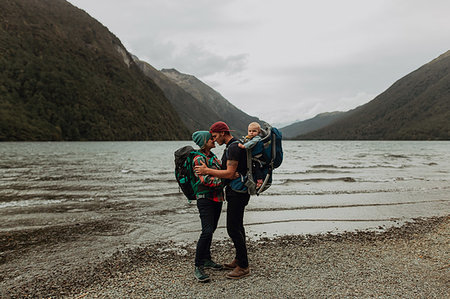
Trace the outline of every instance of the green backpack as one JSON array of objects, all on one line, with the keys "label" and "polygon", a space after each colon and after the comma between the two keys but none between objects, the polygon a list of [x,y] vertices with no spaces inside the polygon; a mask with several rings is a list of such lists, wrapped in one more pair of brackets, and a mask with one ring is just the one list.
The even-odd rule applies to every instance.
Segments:
[{"label": "green backpack", "polygon": [[192,167],[193,163],[193,159],[198,155],[200,155],[205,158],[207,166],[210,167],[213,165],[215,156],[209,158],[199,151],[194,149],[192,146],[185,146],[175,151],[174,155],[175,157],[175,177],[180,188],[187,198],[189,202],[198,198],[203,197],[212,190],[208,187],[203,185],[199,179],[194,175],[194,171]]}]

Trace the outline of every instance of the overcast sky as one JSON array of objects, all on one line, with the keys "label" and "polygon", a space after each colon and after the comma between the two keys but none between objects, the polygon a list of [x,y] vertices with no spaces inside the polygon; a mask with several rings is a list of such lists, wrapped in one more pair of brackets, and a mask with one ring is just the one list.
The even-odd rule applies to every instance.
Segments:
[{"label": "overcast sky", "polygon": [[450,1],[446,0],[319,0],[313,1],[291,0],[74,0],[68,1],[84,10],[104,25],[121,40],[128,51],[157,68],[174,68],[183,73],[192,74],[215,89],[236,106],[247,113],[279,126],[310,118],[321,112],[345,111],[366,103],[385,90],[397,80],[450,49]]}]

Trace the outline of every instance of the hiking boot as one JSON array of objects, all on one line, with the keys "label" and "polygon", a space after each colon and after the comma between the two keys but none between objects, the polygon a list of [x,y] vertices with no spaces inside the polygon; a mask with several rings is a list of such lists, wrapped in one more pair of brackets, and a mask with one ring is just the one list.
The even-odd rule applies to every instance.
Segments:
[{"label": "hiking boot", "polygon": [[239,279],[249,275],[250,273],[249,267],[246,268],[242,268],[238,266],[236,266],[233,271],[229,272],[226,276],[226,278],[233,279]]},{"label": "hiking boot", "polygon": [[209,275],[204,272],[204,268],[202,267],[195,267],[194,275],[196,279],[200,282],[209,282],[210,280],[210,279]]},{"label": "hiking boot", "polygon": [[206,269],[221,270],[224,268],[223,265],[219,264],[216,263],[211,260],[206,260],[204,263],[203,267]]},{"label": "hiking boot", "polygon": [[234,259],[231,263],[227,264],[225,264],[224,263],[223,268],[227,270],[232,270],[238,266],[237,263],[237,259]]}]

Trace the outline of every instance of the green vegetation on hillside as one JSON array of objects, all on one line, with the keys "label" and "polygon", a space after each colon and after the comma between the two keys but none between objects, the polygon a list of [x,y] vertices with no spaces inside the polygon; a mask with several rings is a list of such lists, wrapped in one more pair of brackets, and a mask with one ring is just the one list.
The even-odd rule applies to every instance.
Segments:
[{"label": "green vegetation on hillside", "polygon": [[0,141],[25,140],[164,140],[188,138],[188,132],[161,91],[152,80],[146,78],[124,50],[119,40],[104,27],[84,12],[61,0],[1,0],[0,5],[0,92]]}]

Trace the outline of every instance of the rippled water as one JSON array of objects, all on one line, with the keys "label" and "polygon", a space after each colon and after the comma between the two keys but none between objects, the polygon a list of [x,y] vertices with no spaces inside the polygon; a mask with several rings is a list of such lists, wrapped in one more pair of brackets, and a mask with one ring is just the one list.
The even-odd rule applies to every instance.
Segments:
[{"label": "rippled water", "polygon": [[[310,233],[339,230],[370,228],[423,216],[446,215],[450,210],[450,142],[337,141],[284,141],[284,163],[275,172],[272,187],[259,197],[252,197],[245,216],[250,232],[256,234]],[[51,223],[67,221],[68,213],[75,219],[106,215],[106,206],[112,204],[121,205],[120,213],[112,216],[124,219],[133,215],[127,222],[134,223],[142,240],[180,236],[180,231],[187,233],[199,230],[195,204],[189,204],[179,192],[173,173],[173,152],[178,148],[191,142],[25,142],[21,143],[0,143],[0,213],[2,222],[0,229],[13,229],[26,226],[30,217],[34,217],[33,225],[48,225],[47,221],[39,224],[39,209],[50,206],[55,209],[47,212],[55,216]],[[222,147],[214,150],[220,158],[223,151]]]}]

